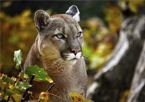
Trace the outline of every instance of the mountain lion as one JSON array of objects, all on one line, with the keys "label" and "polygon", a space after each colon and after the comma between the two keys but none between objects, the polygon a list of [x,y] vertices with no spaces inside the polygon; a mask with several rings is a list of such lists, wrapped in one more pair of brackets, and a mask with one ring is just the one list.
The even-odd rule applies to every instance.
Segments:
[{"label": "mountain lion", "polygon": [[[70,101],[69,93],[73,92],[82,93],[83,93],[85,98],[87,82],[87,76],[85,63],[84,58],[82,54],[82,50],[83,36],[82,30],[78,23],[79,19],[79,13],[80,13],[77,7],[78,6],[72,5],[66,12],[66,14],[61,14],[55,15],[50,17],[45,11],[41,10],[36,11],[34,19],[36,27],[38,31],[38,35],[28,54],[27,58],[24,65],[24,68],[28,68],[26,67],[31,66],[37,65],[45,70],[48,74],[54,81],[55,82],[55,86],[50,90],[50,92],[67,100]],[[38,99],[40,93],[45,91],[49,88],[51,84],[47,82],[39,82],[33,81],[31,90],[33,93],[33,99]],[[63,100],[58,98],[54,96],[50,96],[50,99],[54,102],[64,102]]]}]

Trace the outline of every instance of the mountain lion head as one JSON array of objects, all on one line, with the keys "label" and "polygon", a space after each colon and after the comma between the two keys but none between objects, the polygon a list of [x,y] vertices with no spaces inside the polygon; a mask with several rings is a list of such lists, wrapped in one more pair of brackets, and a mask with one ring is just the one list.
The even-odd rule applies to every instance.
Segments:
[{"label": "mountain lion head", "polygon": [[49,61],[59,60],[67,63],[73,65],[82,57],[82,51],[83,35],[82,30],[78,23],[79,21],[79,13],[80,13],[77,7],[78,6],[72,5],[66,12],[66,14],[60,14],[52,16],[49,16],[45,11],[41,10],[36,11],[35,16],[34,18],[36,27],[38,31],[38,46],[37,46],[40,53],[43,56],[42,59],[49,59]]}]

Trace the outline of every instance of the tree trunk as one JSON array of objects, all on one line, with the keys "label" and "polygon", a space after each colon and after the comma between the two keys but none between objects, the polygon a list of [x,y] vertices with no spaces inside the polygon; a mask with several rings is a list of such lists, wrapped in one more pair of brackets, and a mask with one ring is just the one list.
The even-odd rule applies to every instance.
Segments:
[{"label": "tree trunk", "polygon": [[144,40],[144,44],[142,52],[140,56],[140,58],[138,62],[138,64],[136,68],[135,74],[133,79],[131,88],[129,96],[127,102],[145,102],[145,42]]},{"label": "tree trunk", "polygon": [[[119,41],[116,46],[111,55],[109,60],[106,63],[102,69],[94,76],[94,80],[90,86],[89,85],[87,95],[89,99],[91,99],[96,102],[119,102],[123,94],[126,90],[129,90],[131,85],[132,79],[134,72],[136,66],[141,52],[142,50],[143,42],[145,34],[145,16],[138,17],[130,13],[126,13],[130,11],[125,11],[127,12],[123,12],[124,14],[120,29],[120,36]],[[131,15],[126,15],[126,14],[130,14]]]}]

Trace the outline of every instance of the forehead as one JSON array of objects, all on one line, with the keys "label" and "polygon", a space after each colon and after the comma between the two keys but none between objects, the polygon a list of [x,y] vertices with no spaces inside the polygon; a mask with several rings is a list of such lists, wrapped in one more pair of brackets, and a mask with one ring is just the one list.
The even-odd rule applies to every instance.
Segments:
[{"label": "forehead", "polygon": [[75,19],[70,16],[66,14],[61,14],[57,15],[51,16],[53,18],[52,27],[54,27],[59,28],[64,30],[64,28],[71,30],[74,30],[81,31],[81,29],[79,25],[75,20]]},{"label": "forehead", "polygon": [[55,21],[69,23],[76,23],[76,22],[70,15],[64,14],[60,14],[56,15],[50,17],[54,18]]}]

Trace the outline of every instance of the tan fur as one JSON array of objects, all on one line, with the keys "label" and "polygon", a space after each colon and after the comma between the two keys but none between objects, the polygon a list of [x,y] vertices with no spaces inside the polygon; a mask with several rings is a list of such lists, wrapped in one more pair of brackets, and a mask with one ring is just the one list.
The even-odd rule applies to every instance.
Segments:
[{"label": "tan fur", "polygon": [[[45,70],[48,74],[54,81],[56,83],[54,87],[50,90],[50,93],[52,93],[61,97],[69,101],[70,101],[70,98],[68,94],[72,92],[84,93],[84,97],[85,96],[87,83],[87,77],[85,64],[83,56],[79,59],[77,61],[74,65],[68,63],[65,59],[65,57],[63,60],[61,53],[67,54],[68,53],[73,53],[68,50],[71,45],[74,48],[81,48],[81,46],[83,42],[83,34],[82,36],[78,38],[74,38],[76,33],[77,34],[80,30],[81,32],[81,27],[79,25],[74,19],[74,18],[69,15],[65,14],[61,14],[59,15],[55,15],[51,17],[48,21],[45,22],[49,22],[47,26],[43,26],[44,30],[37,32],[39,33],[33,45],[30,50],[24,65],[24,68],[28,68],[26,67],[31,66],[37,65]],[[49,88],[51,84],[47,82],[37,82],[35,81],[31,84],[33,85],[31,89],[30,89],[33,93],[33,99],[38,99],[40,92],[45,91]],[[59,33],[62,33],[68,38],[65,40],[58,39],[52,35],[57,34]],[[54,102],[64,102],[64,101],[60,99],[50,95],[50,99]]]}]

